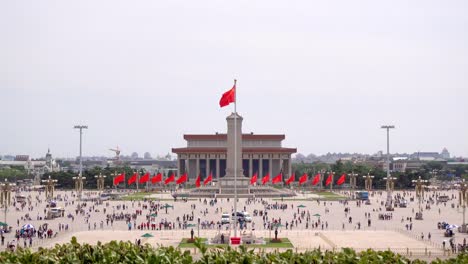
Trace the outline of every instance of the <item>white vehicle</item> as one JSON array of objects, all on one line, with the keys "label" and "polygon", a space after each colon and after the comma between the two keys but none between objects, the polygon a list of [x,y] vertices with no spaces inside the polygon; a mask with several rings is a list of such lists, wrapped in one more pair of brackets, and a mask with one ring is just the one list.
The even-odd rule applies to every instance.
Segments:
[{"label": "white vehicle", "polygon": [[247,222],[252,222],[252,219],[249,213],[247,212],[243,212],[244,220]]},{"label": "white vehicle", "polygon": [[229,213],[223,213],[221,219],[221,224],[229,224],[230,222],[230,218]]}]

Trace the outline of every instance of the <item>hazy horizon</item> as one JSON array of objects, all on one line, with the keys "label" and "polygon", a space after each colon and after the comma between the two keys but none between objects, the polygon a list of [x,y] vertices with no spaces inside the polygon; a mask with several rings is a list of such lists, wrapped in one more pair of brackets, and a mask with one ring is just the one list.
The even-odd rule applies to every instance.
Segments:
[{"label": "hazy horizon", "polygon": [[5,1],[0,3],[0,88],[3,112],[2,128],[0,132],[0,154],[26,154],[36,157],[44,156],[49,147],[55,157],[76,157],[79,152],[79,132],[72,127],[81,123],[90,127],[84,131],[83,156],[113,156],[109,148],[120,147],[123,155],[150,153],[153,157],[171,152],[171,148],[186,146],[182,134],[208,134],[226,131],[226,118],[233,110],[232,106],[220,108],[218,104],[221,94],[232,87],[234,77],[238,80],[238,113],[244,117],[243,132],[261,134],[286,134],[283,146],[297,148],[298,153],[320,155],[328,152],[373,153],[386,150],[386,132],[379,126],[387,124],[395,125],[390,137],[391,153],[440,152],[445,146],[452,155],[468,157],[468,123],[463,121],[468,114],[468,33],[467,1],[393,1],[389,2],[355,1],[239,1],[231,2],[209,1],[86,1]]}]

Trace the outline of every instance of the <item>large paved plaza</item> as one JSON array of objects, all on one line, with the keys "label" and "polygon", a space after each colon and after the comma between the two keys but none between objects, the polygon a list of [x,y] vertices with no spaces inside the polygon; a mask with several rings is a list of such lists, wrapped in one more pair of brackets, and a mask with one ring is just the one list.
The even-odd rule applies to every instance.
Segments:
[{"label": "large paved plaza", "polygon": [[[430,209],[425,209],[426,202],[437,193],[427,192],[424,204],[424,220],[415,220],[414,216],[418,208],[417,200],[410,201],[414,196],[414,191],[408,192],[394,192],[405,196],[409,202],[407,208],[397,208],[392,212],[386,212],[383,203],[387,192],[373,192],[370,198],[371,204],[367,205],[356,201],[321,201],[309,200],[319,198],[314,194],[299,194],[294,200],[258,199],[251,201],[240,199],[237,210],[247,210],[252,217],[252,222],[247,224],[245,232],[252,232],[258,237],[273,237],[273,232],[268,230],[269,223],[282,221],[277,236],[289,238],[296,250],[305,250],[319,247],[323,249],[338,249],[342,247],[350,247],[360,250],[369,248],[380,249],[393,249],[397,251],[414,250],[429,250],[433,252],[441,251],[443,241],[449,241],[442,230],[437,227],[438,222],[447,222],[451,224],[462,225],[462,209],[457,206],[457,191],[449,191],[437,192],[455,198],[445,203],[430,203]],[[23,195],[31,196],[31,207],[10,207],[7,216],[7,223],[13,226],[13,232],[5,234],[5,244],[14,240],[20,247],[24,245],[23,239],[17,241],[14,236],[16,231],[26,224],[31,224],[37,228],[47,222],[53,233],[52,238],[40,239],[34,236],[32,247],[47,246],[70,241],[72,236],[76,236],[79,242],[94,243],[98,241],[123,240],[135,241],[145,233],[150,233],[155,237],[143,239],[145,243],[177,246],[181,239],[189,237],[191,229],[198,236],[198,217],[201,223],[200,236],[210,238],[218,234],[222,212],[231,212],[234,200],[220,199],[215,202],[208,199],[181,201],[173,201],[169,193],[151,194],[147,197],[156,199],[155,203],[172,206],[153,211],[149,201],[106,201],[99,203],[87,201],[82,213],[77,213],[76,208],[78,203],[72,191],[60,191],[56,193],[62,198],[57,199],[58,206],[65,208],[65,216],[50,220],[37,220],[44,215],[46,205],[43,193],[31,192],[23,192]],[[141,209],[141,213],[130,221],[131,229],[125,220],[106,221],[106,215],[134,214]],[[455,244],[462,243],[467,235],[455,231]],[[141,230],[135,227],[147,222],[154,223],[153,228]],[[96,192],[86,192],[85,197],[97,196]],[[171,223],[170,227],[159,224],[162,222]],[[223,225],[222,230],[230,229],[229,225]],[[189,219],[184,225],[184,216]],[[158,214],[148,218],[145,215]],[[26,219],[27,213],[31,219]],[[386,216],[384,221],[381,214]]]}]

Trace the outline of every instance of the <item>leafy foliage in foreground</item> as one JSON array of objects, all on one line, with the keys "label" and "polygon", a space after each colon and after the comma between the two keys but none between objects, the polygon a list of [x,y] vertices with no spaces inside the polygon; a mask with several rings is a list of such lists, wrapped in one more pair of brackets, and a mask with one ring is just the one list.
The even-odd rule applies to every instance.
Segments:
[{"label": "leafy foliage in foreground", "polygon": [[[202,263],[259,263],[344,263],[426,263],[417,259],[413,261],[389,251],[378,252],[371,250],[357,253],[349,248],[337,253],[327,251],[323,252],[316,250],[303,253],[295,253],[291,250],[280,253],[259,253],[242,246],[237,250],[221,247],[208,249],[199,239],[195,243],[199,250],[197,256],[192,256],[190,251],[182,251],[173,247],[163,247],[153,248],[148,244],[139,247],[129,242],[119,242],[113,241],[106,244],[99,243],[94,246],[77,243],[76,238],[72,238],[71,243],[57,245],[53,248],[47,249],[41,248],[35,252],[20,248],[15,252],[0,252],[0,263],[16,263],[27,264],[31,263],[40,264],[45,263],[49,264],[58,263],[167,263],[175,264]],[[445,261],[439,260],[432,262],[437,264],[448,263],[468,263],[468,256],[460,255],[455,258]]]}]

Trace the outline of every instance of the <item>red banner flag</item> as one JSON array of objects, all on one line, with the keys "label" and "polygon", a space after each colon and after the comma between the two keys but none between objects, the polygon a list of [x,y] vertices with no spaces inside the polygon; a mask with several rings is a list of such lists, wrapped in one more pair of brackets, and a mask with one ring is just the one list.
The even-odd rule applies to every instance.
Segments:
[{"label": "red banner flag", "polygon": [[270,177],[268,172],[262,179],[262,184],[264,185],[268,182],[269,182]]},{"label": "red banner flag", "polygon": [[180,179],[177,179],[176,184],[181,184],[187,181],[188,180],[187,173],[184,173],[183,175],[178,178]]},{"label": "red banner flag", "polygon": [[293,172],[292,174],[289,178],[285,183],[288,185],[294,181],[295,179],[295,175]]},{"label": "red banner flag", "polygon": [[272,183],[274,184],[282,182],[282,173],[279,174],[272,179]]},{"label": "red banner flag", "polygon": [[251,186],[252,185],[256,183],[257,181],[258,176],[256,172],[252,177],[250,181]]},{"label": "red banner flag", "polygon": [[128,184],[129,185],[130,185],[136,182],[137,181],[138,173],[134,173],[130,179],[129,177]]},{"label": "red banner flag", "polygon": [[174,182],[175,180],[175,175],[174,174],[175,173],[171,174],[171,176],[166,179],[164,183],[165,184],[167,185],[168,184],[171,182]]},{"label": "red banner flag", "polygon": [[201,175],[197,175],[199,176],[196,178],[195,184],[198,189],[201,185],[200,183],[201,181]]},{"label": "red banner flag", "polygon": [[301,185],[307,182],[308,176],[306,173],[304,173],[299,180],[299,184]]},{"label": "red banner flag", "polygon": [[331,182],[332,184],[332,174],[329,174],[329,175],[325,183],[325,186],[328,186]]},{"label": "red banner flag", "polygon": [[316,174],[312,182],[312,185],[317,185],[315,184],[319,183],[320,179],[320,174]]},{"label": "red banner flag", "polygon": [[149,181],[150,173],[148,172],[146,173],[140,178],[139,183],[145,183]]},{"label": "red banner flag", "polygon": [[205,179],[203,183],[204,185],[205,186],[212,181],[212,173],[210,173],[208,177]]},{"label": "red banner flag", "polygon": [[114,185],[116,185],[120,184],[120,183],[125,181],[125,173],[121,173],[123,174],[120,174],[114,178]]},{"label": "red banner flag", "polygon": [[343,184],[345,181],[345,175],[347,174],[342,174],[338,180],[337,180],[336,184],[339,185]]},{"label": "red banner flag", "polygon": [[158,174],[154,176],[151,180],[152,184],[154,184],[162,181],[162,175],[163,174],[159,173]]},{"label": "red banner flag", "polygon": [[221,108],[228,105],[233,102],[235,102],[236,85],[236,81],[235,79],[234,85],[231,89],[224,93],[221,98],[219,103]]}]

